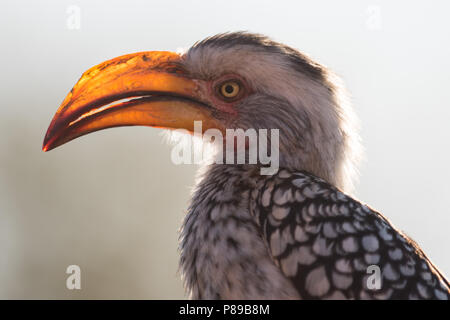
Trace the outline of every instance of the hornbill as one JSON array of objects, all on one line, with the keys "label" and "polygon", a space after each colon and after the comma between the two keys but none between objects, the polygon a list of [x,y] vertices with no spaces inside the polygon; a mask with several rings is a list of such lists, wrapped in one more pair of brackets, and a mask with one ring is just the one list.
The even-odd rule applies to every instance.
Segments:
[{"label": "hornbill", "polygon": [[235,32],[216,35],[196,43],[184,53],[153,51],[124,55],[102,63],[85,72],[67,96],[53,118],[44,139],[43,150],[47,151],[85,134],[110,127],[140,125],[170,129],[194,130],[194,121],[202,121],[202,132],[213,128],[224,131],[228,128],[255,129],[279,129],[279,170],[271,175],[260,175],[261,163],[210,164],[202,168],[180,235],[181,269],[186,289],[193,299],[449,299],[449,283],[422,251],[417,244],[396,228],[380,213],[350,196],[360,145],[356,121],[340,80],[327,68],[291,47],[276,42],[264,36],[245,32]]}]

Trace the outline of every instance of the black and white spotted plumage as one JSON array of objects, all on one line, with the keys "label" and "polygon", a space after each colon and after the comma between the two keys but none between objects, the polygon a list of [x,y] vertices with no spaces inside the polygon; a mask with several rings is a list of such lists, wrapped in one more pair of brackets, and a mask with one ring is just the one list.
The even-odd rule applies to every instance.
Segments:
[{"label": "black and white spotted plumage", "polygon": [[[208,299],[449,299],[449,284],[415,243],[392,226],[382,215],[350,197],[323,180],[305,172],[282,169],[274,176],[262,176],[249,166],[226,166],[216,165],[208,169],[198,186],[183,228],[181,247],[182,254],[181,263],[185,278],[185,283],[193,298]],[[379,266],[381,274],[381,287],[374,289],[367,286],[370,265]]]},{"label": "black and white spotted plumage", "polygon": [[[449,299],[449,284],[436,269],[422,251],[413,241],[396,229],[378,212],[344,194],[323,180],[305,172],[290,172],[282,169],[277,175],[260,181],[260,186],[253,191],[250,205],[264,240],[274,261],[284,275],[290,279],[302,298],[313,299],[323,298],[340,299]],[[377,289],[367,285],[368,277],[373,273],[367,270],[370,265],[378,266],[381,273],[381,287]]]}]

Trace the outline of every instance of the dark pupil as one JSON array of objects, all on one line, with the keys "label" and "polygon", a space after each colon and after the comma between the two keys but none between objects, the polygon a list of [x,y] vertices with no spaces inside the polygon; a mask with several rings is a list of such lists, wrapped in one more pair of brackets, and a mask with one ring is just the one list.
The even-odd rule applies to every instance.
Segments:
[{"label": "dark pupil", "polygon": [[228,94],[229,94],[233,93],[234,89],[232,85],[226,85],[225,90]]}]

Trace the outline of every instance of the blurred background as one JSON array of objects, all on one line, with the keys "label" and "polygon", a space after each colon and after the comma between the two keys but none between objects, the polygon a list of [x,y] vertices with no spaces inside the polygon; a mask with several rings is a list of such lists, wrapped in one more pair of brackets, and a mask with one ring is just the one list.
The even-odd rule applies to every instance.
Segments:
[{"label": "blurred background", "polygon": [[[185,298],[178,270],[177,237],[188,201],[196,169],[194,165],[174,165],[170,160],[171,147],[165,143],[157,129],[135,127],[107,130],[78,139],[49,153],[40,151],[43,137],[53,115],[65,96],[86,69],[103,61],[127,53],[148,50],[174,50],[191,46],[196,41],[219,32],[245,30],[262,33],[307,53],[332,69],[344,79],[360,119],[366,155],[356,193],[359,198],[382,212],[396,225],[417,241],[445,275],[450,275],[449,233],[450,159],[449,143],[450,133],[450,26],[448,1],[269,1],[152,1],[146,0],[110,1],[37,1],[3,0],[0,23],[1,42],[0,105],[0,298],[55,299],[77,298],[94,299],[110,298],[157,299]],[[81,266],[81,290],[66,290],[66,267],[72,264]]]}]

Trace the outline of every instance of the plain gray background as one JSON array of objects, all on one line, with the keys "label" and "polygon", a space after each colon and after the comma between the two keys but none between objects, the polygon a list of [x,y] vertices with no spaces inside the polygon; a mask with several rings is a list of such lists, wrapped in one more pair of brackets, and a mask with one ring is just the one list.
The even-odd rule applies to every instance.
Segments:
[{"label": "plain gray background", "polygon": [[[243,30],[262,33],[305,52],[334,70],[344,79],[360,119],[366,155],[356,193],[359,198],[384,213],[397,226],[415,239],[443,272],[449,275],[450,265],[448,226],[450,222],[448,200],[450,193],[449,179],[450,97],[450,29],[448,1],[233,1],[2,1],[0,25],[1,40],[0,109],[0,298],[185,298],[178,273],[177,233],[186,208],[196,168],[192,165],[176,166],[170,162],[171,147],[165,144],[158,130],[147,128],[121,128],[104,131],[78,139],[49,153],[41,153],[41,143],[54,112],[84,70],[98,63],[122,54],[147,50],[174,50],[188,47],[196,41],[219,32]],[[71,264],[80,265],[82,274],[82,290],[68,291],[65,286],[65,268]],[[73,4],[80,9],[80,29],[69,29],[67,11]]]}]

